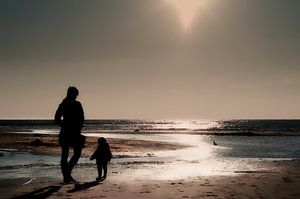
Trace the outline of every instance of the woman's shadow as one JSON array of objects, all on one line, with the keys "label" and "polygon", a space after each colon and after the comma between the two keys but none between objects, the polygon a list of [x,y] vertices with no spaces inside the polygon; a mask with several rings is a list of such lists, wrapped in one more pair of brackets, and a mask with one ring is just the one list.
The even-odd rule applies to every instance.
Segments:
[{"label": "woman's shadow", "polygon": [[[54,193],[59,191],[62,187],[65,184],[55,184],[57,185],[52,185],[41,188],[37,190],[14,197],[11,199],[29,199],[27,198],[34,199],[44,199],[50,196]],[[101,183],[98,181],[92,181],[90,182],[86,182],[81,184],[79,183],[75,183],[73,189],[66,191],[69,193],[77,192],[80,191],[85,190],[91,187],[99,185]]]},{"label": "woman's shadow", "polygon": [[63,185],[60,184],[56,185],[52,185],[42,188],[39,189],[31,192],[30,193],[26,193],[22,195],[12,198],[14,199],[29,199],[27,198],[34,199],[43,199],[49,197],[51,194],[56,192],[60,190],[62,186]]}]

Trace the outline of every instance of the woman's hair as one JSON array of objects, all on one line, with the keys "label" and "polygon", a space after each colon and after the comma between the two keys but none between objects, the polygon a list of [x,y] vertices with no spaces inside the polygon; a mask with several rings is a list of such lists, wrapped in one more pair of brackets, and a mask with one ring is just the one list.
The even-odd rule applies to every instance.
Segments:
[{"label": "woman's hair", "polygon": [[78,96],[79,92],[79,90],[75,87],[70,86],[67,91],[67,97],[70,98],[76,98]]}]

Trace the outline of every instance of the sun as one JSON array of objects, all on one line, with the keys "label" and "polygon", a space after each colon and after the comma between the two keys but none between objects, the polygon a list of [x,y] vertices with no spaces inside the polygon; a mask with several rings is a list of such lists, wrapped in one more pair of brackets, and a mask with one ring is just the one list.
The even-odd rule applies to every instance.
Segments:
[{"label": "sun", "polygon": [[204,2],[204,0],[165,0],[169,5],[174,6],[178,14],[178,17],[182,26],[183,29],[186,30],[190,29],[191,25],[192,25],[193,21],[198,14],[199,12],[199,8],[203,6]]}]

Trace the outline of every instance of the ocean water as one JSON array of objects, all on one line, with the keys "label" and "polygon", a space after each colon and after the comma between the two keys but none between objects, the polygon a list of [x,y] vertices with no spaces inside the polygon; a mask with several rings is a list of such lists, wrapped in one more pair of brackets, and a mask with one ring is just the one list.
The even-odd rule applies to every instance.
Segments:
[{"label": "ocean water", "polygon": [[[223,134],[227,135],[230,134],[237,135],[258,134],[256,133],[275,135],[300,135],[300,120],[86,120],[84,126],[84,131],[89,132],[116,132],[127,133],[131,132],[140,133],[184,133],[215,134]],[[2,128],[5,127],[19,128],[21,130],[44,130],[49,131],[58,129],[53,120],[0,120],[0,133]]]},{"label": "ocean water", "polygon": [[[185,179],[191,177],[209,175],[233,175],[241,171],[258,171],[270,170],[270,168],[261,166],[260,161],[269,161],[271,166],[273,161],[283,161],[300,160],[300,120],[239,120],[217,121],[191,120],[179,121],[156,121],[134,120],[87,120],[83,132],[87,136],[126,139],[157,141],[178,143],[190,146],[183,149],[168,151],[162,151],[158,150],[149,155],[143,152],[137,153],[126,152],[118,154],[113,152],[114,158],[109,166],[113,178],[119,179],[121,175],[125,179],[149,179],[153,178],[166,180],[175,179]],[[60,178],[59,156],[41,153],[39,154],[28,151],[23,151],[0,149],[2,155],[0,163],[0,179],[24,178],[28,180],[34,178],[45,177]],[[12,133],[57,134],[60,130],[51,120],[1,120],[0,125],[0,133],[8,132]],[[78,178],[91,179],[96,175],[95,163],[89,161],[88,157],[82,157],[74,172]],[[120,155],[126,155],[124,159]]]}]

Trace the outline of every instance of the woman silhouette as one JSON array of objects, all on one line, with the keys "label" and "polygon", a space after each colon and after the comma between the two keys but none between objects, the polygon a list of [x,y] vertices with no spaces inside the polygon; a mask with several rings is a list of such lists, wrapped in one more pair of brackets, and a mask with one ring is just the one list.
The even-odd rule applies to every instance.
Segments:
[{"label": "woman silhouette", "polygon": [[[84,118],[84,112],[81,104],[79,101],[75,101],[79,93],[78,89],[75,87],[69,87],[67,93],[66,97],[59,106],[55,114],[55,122],[61,126],[61,130],[59,136],[59,143],[61,147],[62,151],[61,158],[61,169],[65,183],[72,182],[76,182],[71,175],[72,170],[80,158],[82,149],[84,145],[84,141],[81,135],[81,130],[83,126]],[[71,146],[73,149],[73,155],[68,163],[69,149]]]}]

